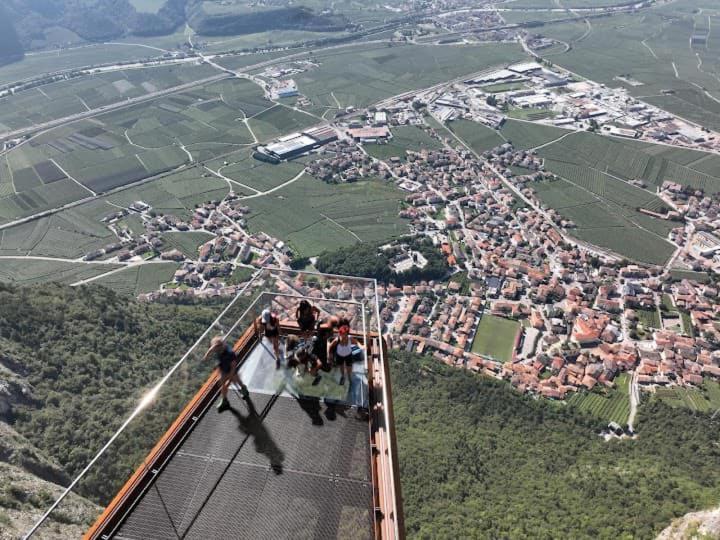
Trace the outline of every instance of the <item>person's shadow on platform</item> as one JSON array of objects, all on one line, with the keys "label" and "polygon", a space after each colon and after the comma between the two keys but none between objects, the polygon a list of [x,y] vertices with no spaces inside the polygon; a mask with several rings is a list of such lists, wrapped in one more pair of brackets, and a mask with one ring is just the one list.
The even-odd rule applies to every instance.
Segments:
[{"label": "person's shadow on platform", "polygon": [[248,414],[244,415],[234,407],[228,408],[237,419],[240,430],[251,438],[253,442],[255,450],[259,453],[264,455],[268,458],[271,468],[276,475],[282,474],[283,470],[284,454],[277,445],[264,425],[263,420],[263,416],[259,415],[250,397],[245,401],[248,408]]}]

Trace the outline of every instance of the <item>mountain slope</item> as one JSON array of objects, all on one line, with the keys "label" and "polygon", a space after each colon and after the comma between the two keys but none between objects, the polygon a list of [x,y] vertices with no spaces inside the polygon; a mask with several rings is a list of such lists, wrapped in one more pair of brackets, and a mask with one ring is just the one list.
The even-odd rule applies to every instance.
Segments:
[{"label": "mountain slope", "polygon": [[706,415],[653,403],[641,406],[638,439],[606,442],[597,434],[601,426],[595,420],[561,404],[519,395],[503,383],[444,366],[430,359],[395,352],[392,363],[393,393],[408,538],[652,538],[675,518],[693,510],[716,506],[720,500],[720,424]]},{"label": "mountain slope", "polygon": [[[42,491],[54,494],[76,476],[119,426],[143,395],[202,333],[221,308],[220,304],[195,305],[145,304],[98,286],[73,288],[54,284],[28,288],[0,285],[0,464],[24,485],[32,480],[35,487],[19,502],[17,489],[12,493],[0,486],[0,530],[3,521],[16,523],[36,518],[55,496],[36,495]],[[78,493],[92,500],[77,503],[95,517],[94,503],[106,503],[130,475],[139,459],[147,453],[175,417],[182,406],[208,376],[212,366],[194,357],[168,386],[168,394],[154,404],[143,421],[131,425],[126,436],[119,438],[107,460],[102,461],[78,486]],[[87,515],[81,511],[78,515],[60,516],[59,537],[74,537],[60,525],[87,526]]]}]

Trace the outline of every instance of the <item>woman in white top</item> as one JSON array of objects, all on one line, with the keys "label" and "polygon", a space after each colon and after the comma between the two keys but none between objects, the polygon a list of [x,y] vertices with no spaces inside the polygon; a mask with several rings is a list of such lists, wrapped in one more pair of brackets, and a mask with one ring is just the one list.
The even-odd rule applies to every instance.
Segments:
[{"label": "woman in white top", "polygon": [[345,381],[345,375],[349,378],[352,371],[353,353],[353,346],[362,347],[361,343],[355,338],[350,336],[350,328],[348,324],[342,324],[339,329],[339,335],[329,344],[330,357],[334,357],[335,365],[341,368],[341,374],[340,385],[344,385]]}]

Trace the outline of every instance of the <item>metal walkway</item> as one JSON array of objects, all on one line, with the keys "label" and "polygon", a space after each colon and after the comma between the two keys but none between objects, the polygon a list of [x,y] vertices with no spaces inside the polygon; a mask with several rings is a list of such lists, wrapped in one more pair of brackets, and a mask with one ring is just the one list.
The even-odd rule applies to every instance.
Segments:
[{"label": "metal walkway", "polygon": [[335,538],[365,539],[373,537],[372,492],[367,421],[357,419],[354,410],[341,407],[328,407],[317,400],[252,393],[249,403],[240,399],[237,393],[230,391],[229,396],[232,408],[220,413],[211,405],[194,428],[126,517],[113,538],[122,539],[178,539],[182,538],[275,539],[326,539]]}]

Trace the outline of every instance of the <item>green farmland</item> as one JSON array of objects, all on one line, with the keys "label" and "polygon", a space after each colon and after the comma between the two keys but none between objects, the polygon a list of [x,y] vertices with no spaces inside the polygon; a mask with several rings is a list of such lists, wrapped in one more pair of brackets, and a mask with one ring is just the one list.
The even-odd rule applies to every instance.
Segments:
[{"label": "green farmland", "polygon": [[[117,189],[150,177],[171,172],[193,161],[212,158],[250,146],[254,140],[243,120],[248,116],[271,108],[273,104],[262,97],[262,91],[250,81],[237,79],[214,83],[50,130],[13,149],[0,159],[0,223],[20,218],[98,194]],[[274,127],[272,122],[264,122],[274,135],[284,126]]]},{"label": "green farmland", "polygon": [[[674,178],[679,182],[691,184],[705,174],[683,165],[715,158],[706,153],[630,141],[624,141],[582,132],[574,133],[552,127],[508,120],[499,132],[474,122],[462,120],[449,123],[449,128],[475,151],[480,153],[508,140],[520,148],[542,147],[538,151],[543,158],[546,169],[558,176],[557,180],[531,184],[537,196],[546,207],[554,209],[577,226],[569,232],[579,239],[611,250],[630,259],[653,264],[663,264],[672,254],[674,247],[666,238],[670,231],[677,223],[648,216],[639,212],[639,208],[660,212],[669,210],[668,206],[650,190],[631,185],[626,180],[645,179],[648,184],[660,185],[666,178]],[[720,177],[715,183],[706,177],[701,184],[709,191],[720,190]]]},{"label": "green farmland", "polygon": [[[613,86],[624,85],[615,78],[625,74],[641,82],[640,86],[626,86],[630,93],[662,108],[713,129],[720,129],[720,84],[717,79],[720,69],[717,59],[720,51],[720,41],[711,37],[704,46],[689,46],[690,36],[697,32],[696,26],[698,3],[685,1],[653,6],[639,14],[618,14],[612,17],[592,18],[589,26],[583,21],[545,24],[542,28],[543,35],[564,41],[570,45],[568,51],[547,57],[554,62],[582,76]],[[701,17],[707,24],[708,13]]]},{"label": "green farmland", "polygon": [[375,181],[365,181],[348,184],[331,185],[306,175],[295,182],[270,194],[245,201],[251,210],[247,226],[253,231],[263,231],[276,237],[285,239],[297,254],[308,256],[354,244],[359,241],[375,242],[406,234],[407,226],[397,215],[403,193],[391,185]]},{"label": "green farmland", "polygon": [[611,389],[600,387],[596,390],[590,391],[580,391],[573,394],[567,399],[567,404],[607,422],[613,421],[623,426],[627,424],[630,410],[629,387],[630,378],[628,374],[624,373],[617,377],[615,381],[616,387]]},{"label": "green farmland", "polygon": [[166,244],[166,248],[172,248],[177,249],[182,252],[185,256],[193,260],[197,260],[199,247],[203,244],[214,238],[214,236],[206,232],[194,231],[187,231],[185,232],[166,232],[162,237]]},{"label": "green farmland", "polygon": [[512,143],[515,148],[520,149],[528,149],[547,144],[569,133],[567,130],[541,124],[537,124],[509,119],[502,126],[500,131],[503,137],[508,141]]},{"label": "green farmland", "polygon": [[0,259],[0,282],[17,284],[26,286],[50,281],[71,284],[109,272],[121,266],[110,264],[91,264],[71,262],[23,259]]},{"label": "green farmland", "polygon": [[489,356],[503,362],[506,362],[511,360],[517,334],[520,329],[520,324],[516,321],[488,314],[484,314],[481,319],[480,323],[472,344],[472,352],[482,355]]},{"label": "green farmland", "polygon": [[157,290],[161,284],[165,283],[172,280],[174,272],[179,268],[180,264],[169,262],[151,263],[133,266],[119,271],[105,277],[98,279],[94,283],[108,287],[121,294],[133,296]]},{"label": "green farmland", "polygon": [[371,156],[381,160],[387,160],[392,157],[406,158],[406,151],[418,151],[423,149],[434,150],[442,147],[441,142],[432,137],[425,131],[419,127],[413,126],[401,126],[392,129],[393,138],[387,144],[365,144],[363,149]]},{"label": "green farmland", "polygon": [[94,109],[129,99],[140,97],[175,86],[217,75],[217,71],[205,64],[196,65],[161,66],[90,75],[67,81],[57,82],[22,92],[0,99],[0,131],[7,131],[22,128]]},{"label": "green farmland", "polygon": [[675,386],[669,387],[658,387],[652,395],[652,399],[660,400],[673,407],[682,407],[703,412],[714,412],[720,409],[720,385],[717,381],[705,378],[703,384],[700,388],[687,388]]},{"label": "green farmland", "polygon": [[506,142],[502,135],[496,130],[482,124],[462,119],[450,122],[447,126],[456,136],[462,140],[476,152],[481,153],[501,145]]},{"label": "green farmland", "polygon": [[424,45],[395,45],[391,47],[381,44],[362,47],[357,46],[322,52],[313,56],[313,61],[321,64],[318,68],[310,70],[295,77],[300,92],[310,98],[314,104],[329,107],[366,106],[378,100],[413,90],[428,87],[441,82],[471,74],[495,65],[512,63],[525,58],[520,47],[514,44],[440,46]]}]

